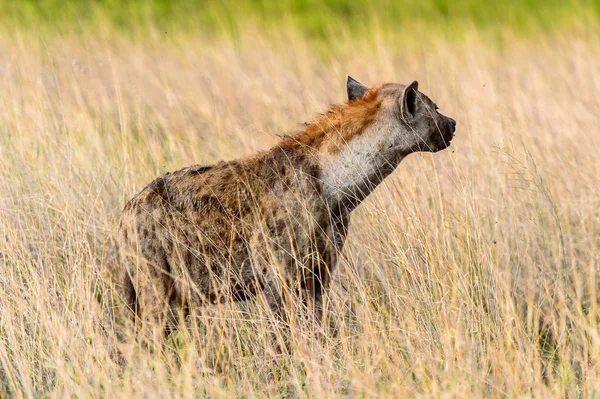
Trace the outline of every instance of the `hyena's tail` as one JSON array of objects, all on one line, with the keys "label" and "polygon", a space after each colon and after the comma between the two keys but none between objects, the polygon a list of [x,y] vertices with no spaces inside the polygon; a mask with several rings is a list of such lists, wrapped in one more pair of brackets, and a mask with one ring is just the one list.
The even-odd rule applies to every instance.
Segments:
[{"label": "hyena's tail", "polygon": [[128,311],[135,317],[138,313],[138,300],[136,291],[134,286],[133,281],[129,272],[125,271],[123,280],[122,292],[124,301]]}]

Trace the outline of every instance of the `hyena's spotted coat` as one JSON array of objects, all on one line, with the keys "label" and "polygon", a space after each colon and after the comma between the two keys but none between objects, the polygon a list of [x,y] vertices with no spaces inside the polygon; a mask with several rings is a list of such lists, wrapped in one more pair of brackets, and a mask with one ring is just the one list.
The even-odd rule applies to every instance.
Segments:
[{"label": "hyena's spotted coat", "polygon": [[417,81],[410,85],[384,84],[369,89],[349,77],[347,84],[349,101],[333,108],[270,150],[248,158],[209,166],[192,166],[158,178],[126,204],[120,221],[121,283],[125,297],[140,322],[156,326],[172,326],[178,313],[188,314],[205,304],[244,300],[259,294],[265,297],[274,314],[281,316],[284,292],[297,292],[316,313],[316,318],[321,319],[321,297],[328,286],[348,231],[350,213],[409,153],[417,151],[437,151],[447,147],[455,129],[455,121],[438,113],[435,104],[418,90]]}]

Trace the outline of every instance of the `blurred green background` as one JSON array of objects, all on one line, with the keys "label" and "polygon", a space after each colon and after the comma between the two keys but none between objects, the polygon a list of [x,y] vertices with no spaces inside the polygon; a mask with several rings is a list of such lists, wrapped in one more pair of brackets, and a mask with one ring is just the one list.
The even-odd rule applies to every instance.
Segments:
[{"label": "blurred green background", "polygon": [[1,30],[43,30],[47,33],[93,32],[108,27],[120,32],[137,33],[153,30],[188,33],[241,33],[246,24],[252,24],[259,29],[278,29],[283,25],[294,28],[311,39],[319,40],[341,34],[358,35],[372,28],[404,33],[424,29],[441,32],[450,35],[459,34],[467,29],[491,32],[506,31],[522,34],[595,26],[600,18],[600,0],[545,0],[509,0],[491,1],[469,0],[391,0],[369,1],[336,0],[145,0],[120,1],[114,0],[0,0],[0,14]]}]

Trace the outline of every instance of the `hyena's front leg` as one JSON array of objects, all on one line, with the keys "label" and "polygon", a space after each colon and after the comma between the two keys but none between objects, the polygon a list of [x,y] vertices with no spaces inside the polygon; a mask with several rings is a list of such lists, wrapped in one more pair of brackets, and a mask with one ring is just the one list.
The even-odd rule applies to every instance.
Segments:
[{"label": "hyena's front leg", "polygon": [[273,278],[268,278],[264,283],[263,288],[263,292],[268,306],[274,318],[279,322],[286,322],[287,318],[284,306],[282,284],[277,281]]},{"label": "hyena's front leg", "polygon": [[323,322],[323,297],[329,287],[330,281],[330,275],[329,266],[321,261],[316,267],[307,270],[304,279],[302,298],[304,305],[309,311],[312,316],[314,322],[319,325]]},{"label": "hyena's front leg", "polygon": [[340,245],[335,242],[334,238],[324,235],[320,237],[316,237],[312,245],[312,250],[310,255],[305,261],[303,267],[303,301],[312,314],[315,322],[319,324],[323,323],[323,304],[324,296],[329,288],[332,272],[337,262]]},{"label": "hyena's front leg", "polygon": [[[312,243],[312,251],[305,268],[309,270],[309,274],[305,280],[306,293],[305,298],[314,316],[316,322],[320,324],[324,323],[324,304],[323,306],[324,296],[329,288],[333,272],[337,264],[347,236],[349,224],[349,214],[340,210],[320,230],[326,234],[317,235]],[[337,327],[331,318],[329,326],[335,332]]]}]

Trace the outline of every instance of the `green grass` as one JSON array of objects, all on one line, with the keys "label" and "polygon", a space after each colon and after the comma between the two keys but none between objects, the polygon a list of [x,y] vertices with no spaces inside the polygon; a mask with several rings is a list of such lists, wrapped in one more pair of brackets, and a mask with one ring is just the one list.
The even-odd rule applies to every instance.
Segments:
[{"label": "green grass", "polygon": [[367,2],[347,0],[204,0],[182,0],[178,1],[158,0],[133,0],[125,2],[114,0],[81,1],[67,0],[0,0],[0,21],[4,28],[29,29],[33,27],[59,33],[94,31],[107,24],[121,32],[146,32],[150,29],[171,32],[177,31],[211,33],[239,33],[248,22],[255,24],[261,29],[276,29],[284,25],[292,25],[309,38],[321,40],[341,34],[361,35],[375,27],[389,33],[399,32],[406,35],[414,31],[416,26],[425,26],[427,30],[452,34],[472,28],[483,31],[508,31],[528,34],[532,32],[554,30],[570,25],[582,24],[582,19],[594,23],[600,18],[600,0],[550,0],[542,2],[534,0],[505,0],[499,4],[490,1],[468,0],[383,0],[375,2]]}]

